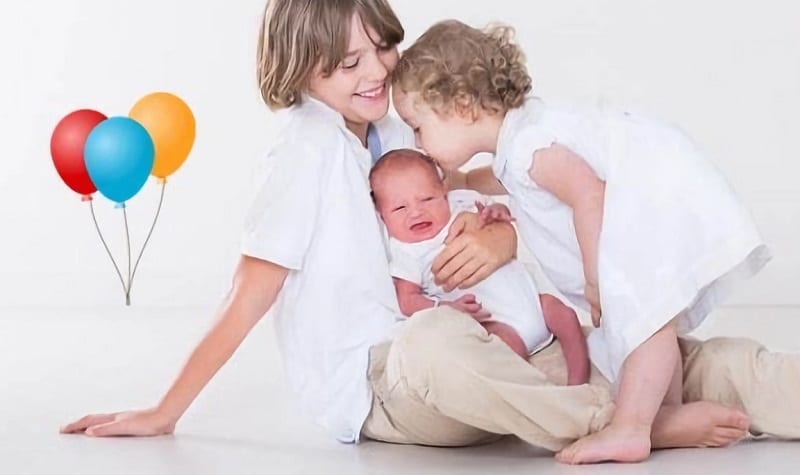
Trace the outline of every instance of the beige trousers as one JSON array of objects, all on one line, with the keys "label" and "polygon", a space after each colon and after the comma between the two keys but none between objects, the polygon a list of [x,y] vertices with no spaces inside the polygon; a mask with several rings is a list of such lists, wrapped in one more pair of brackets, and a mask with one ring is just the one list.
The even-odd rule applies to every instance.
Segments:
[{"label": "beige trousers", "polygon": [[[558,341],[525,361],[470,317],[447,307],[418,312],[406,324],[396,341],[371,348],[369,378],[374,393],[372,410],[362,430],[363,434],[372,439],[395,443],[441,446],[463,446],[488,442],[512,433],[533,445],[556,451],[577,439],[602,428],[609,422],[614,409],[608,382],[594,368],[588,385],[566,386],[566,364]],[[743,407],[752,419],[752,431],[784,438],[800,438],[800,355],[771,353],[755,342],[746,339],[716,338],[704,342],[688,339],[680,340],[684,372],[684,402],[706,400]]]}]

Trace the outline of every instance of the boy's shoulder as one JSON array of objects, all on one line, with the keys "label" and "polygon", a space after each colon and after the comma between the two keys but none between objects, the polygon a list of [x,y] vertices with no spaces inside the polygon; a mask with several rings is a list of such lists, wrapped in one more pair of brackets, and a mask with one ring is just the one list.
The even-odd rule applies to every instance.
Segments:
[{"label": "boy's shoulder", "polygon": [[275,138],[277,142],[291,143],[297,145],[312,146],[316,145],[320,147],[329,146],[346,139],[342,129],[342,117],[334,114],[329,114],[325,110],[317,108],[312,104],[304,104],[300,106],[294,106],[279,112],[276,116]]}]

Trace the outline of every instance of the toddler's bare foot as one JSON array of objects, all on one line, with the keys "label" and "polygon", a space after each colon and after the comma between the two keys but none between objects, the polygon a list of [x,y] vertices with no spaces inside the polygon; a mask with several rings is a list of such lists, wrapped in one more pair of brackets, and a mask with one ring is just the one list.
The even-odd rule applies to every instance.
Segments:
[{"label": "toddler's bare foot", "polygon": [[654,422],[651,437],[653,448],[702,447],[724,447],[740,441],[747,435],[750,424],[749,418],[742,410],[706,401],[700,401],[676,406],[665,406],[661,408]]},{"label": "toddler's bare foot", "polygon": [[559,462],[569,464],[584,464],[604,462],[620,462],[631,463],[643,461],[648,458],[651,449],[650,428],[646,427],[616,426],[613,423],[600,431],[580,439],[557,454],[556,458]]}]

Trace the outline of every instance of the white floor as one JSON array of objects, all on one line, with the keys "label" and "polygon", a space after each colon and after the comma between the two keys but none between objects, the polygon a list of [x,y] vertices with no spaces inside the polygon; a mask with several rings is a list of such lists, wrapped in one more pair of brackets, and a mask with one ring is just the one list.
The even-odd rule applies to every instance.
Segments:
[{"label": "white floor", "polygon": [[[95,439],[57,434],[58,426],[86,413],[145,407],[156,402],[189,351],[208,326],[212,309],[150,309],[142,308],[75,311],[0,308],[0,474],[217,474],[440,474],[444,473],[629,474],[751,474],[800,474],[800,442],[750,441],[728,449],[680,450],[657,452],[646,464],[569,467],[556,464],[549,455],[510,438],[490,446],[461,449],[443,449],[397,446],[371,442],[356,446],[339,445],[303,417],[283,383],[279,357],[274,347],[271,325],[263,322],[185,415],[174,436],[151,439]],[[701,335],[735,335],[757,338],[775,349],[800,351],[800,308],[743,308],[726,310],[700,331]]]}]

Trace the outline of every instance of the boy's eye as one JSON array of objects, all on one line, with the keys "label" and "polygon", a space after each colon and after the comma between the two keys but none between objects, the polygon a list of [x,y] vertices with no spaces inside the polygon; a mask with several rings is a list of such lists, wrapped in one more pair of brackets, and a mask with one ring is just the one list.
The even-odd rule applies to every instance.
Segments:
[{"label": "boy's eye", "polygon": [[341,66],[343,70],[344,69],[352,69],[358,66],[359,62],[359,59],[356,59],[356,60],[348,62],[343,62]]},{"label": "boy's eye", "polygon": [[434,199],[434,197],[427,197],[422,200],[424,201],[430,201]]},{"label": "boy's eye", "polygon": [[395,208],[391,211],[394,212],[400,211],[406,208],[405,207],[405,206],[400,206]]}]

